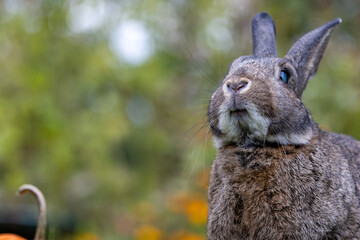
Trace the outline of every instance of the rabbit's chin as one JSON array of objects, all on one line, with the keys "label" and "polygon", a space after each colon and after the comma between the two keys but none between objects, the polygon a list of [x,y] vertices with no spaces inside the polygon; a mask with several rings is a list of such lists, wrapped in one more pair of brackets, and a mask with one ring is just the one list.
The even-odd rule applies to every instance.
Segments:
[{"label": "rabbit's chin", "polygon": [[311,124],[307,128],[297,132],[285,132],[274,134],[269,134],[269,128],[272,122],[270,118],[264,115],[254,106],[247,106],[246,108],[234,110],[234,109],[229,110],[229,108],[223,105],[219,113],[218,129],[221,131],[221,135],[214,135],[214,144],[218,149],[227,145],[234,144],[241,146],[252,145],[263,145],[266,143],[276,143],[280,145],[303,145],[309,143],[313,135]]}]

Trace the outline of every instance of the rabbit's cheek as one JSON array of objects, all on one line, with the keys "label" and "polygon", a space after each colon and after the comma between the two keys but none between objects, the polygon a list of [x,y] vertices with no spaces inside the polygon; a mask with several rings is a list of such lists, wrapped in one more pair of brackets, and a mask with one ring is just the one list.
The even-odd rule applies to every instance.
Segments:
[{"label": "rabbit's cheek", "polygon": [[219,116],[218,127],[219,128],[221,132],[223,132],[228,142],[237,142],[239,137],[244,131],[242,131],[241,126],[239,123],[239,119],[233,116],[232,115],[228,109],[227,105],[222,105]]},{"label": "rabbit's cheek", "polygon": [[269,126],[271,122],[271,120],[267,117],[262,114],[256,106],[252,105],[250,105],[248,109],[249,116],[250,117],[244,120],[246,120],[246,124],[255,139],[259,140],[263,140],[266,137]]}]

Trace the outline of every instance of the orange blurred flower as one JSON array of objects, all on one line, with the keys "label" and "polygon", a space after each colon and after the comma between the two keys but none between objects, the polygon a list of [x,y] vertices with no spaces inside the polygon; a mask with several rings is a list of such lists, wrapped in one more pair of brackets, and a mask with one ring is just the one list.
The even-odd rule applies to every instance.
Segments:
[{"label": "orange blurred flower", "polygon": [[170,195],[169,196],[166,202],[168,208],[172,211],[176,213],[183,213],[186,207],[191,200],[191,197],[189,193],[185,192],[177,192]]},{"label": "orange blurred flower", "polygon": [[206,223],[207,219],[207,210],[208,210],[206,202],[200,199],[195,199],[191,201],[190,201],[187,206],[186,209],[186,215],[189,221],[193,224],[198,225]]},{"label": "orange blurred flower", "polygon": [[136,240],[160,240],[162,234],[160,230],[153,226],[149,225],[145,225],[141,226],[135,230],[134,235]]},{"label": "orange blurred flower", "polygon": [[176,213],[180,213],[185,215],[190,222],[191,223],[195,225],[200,225],[206,223],[207,219],[207,202],[202,199],[201,195],[188,193],[189,192],[183,192],[181,193],[177,193],[172,196],[168,199],[167,204],[170,210]]},{"label": "orange blurred flower", "polygon": [[194,234],[183,230],[178,230],[180,231],[176,231],[170,238],[170,240],[204,240],[207,239],[203,236],[198,234]]}]

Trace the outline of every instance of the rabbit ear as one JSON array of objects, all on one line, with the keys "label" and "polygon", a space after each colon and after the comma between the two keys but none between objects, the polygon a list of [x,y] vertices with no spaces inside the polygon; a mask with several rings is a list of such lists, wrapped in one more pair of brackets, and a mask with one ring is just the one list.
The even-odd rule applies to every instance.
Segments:
[{"label": "rabbit ear", "polygon": [[275,26],[274,22],[270,15],[264,12],[261,12],[254,17],[252,21],[252,28],[253,50],[253,55],[257,56],[270,57],[276,57],[277,55],[275,36],[276,35]]},{"label": "rabbit ear", "polygon": [[284,58],[290,60],[296,69],[298,76],[298,81],[295,90],[298,96],[301,97],[303,90],[304,90],[309,79],[316,74],[321,59],[325,50],[331,34],[336,26],[341,23],[341,19],[337,18],[310,32],[305,35],[296,42],[289,51]]}]

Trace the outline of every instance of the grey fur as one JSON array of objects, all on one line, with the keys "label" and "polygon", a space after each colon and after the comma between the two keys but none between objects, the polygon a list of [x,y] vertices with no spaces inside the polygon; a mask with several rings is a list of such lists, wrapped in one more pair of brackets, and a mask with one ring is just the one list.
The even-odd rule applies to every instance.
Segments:
[{"label": "grey fur", "polygon": [[[228,74],[212,96],[208,113],[209,121],[218,150],[212,169],[209,188],[208,239],[212,240],[267,239],[360,239],[360,143],[351,137],[322,131],[311,117],[310,113],[303,104],[300,98],[308,80],[315,74],[331,33],[341,19],[336,19],[309,33],[297,41],[285,57],[281,59],[276,57],[275,34],[271,17],[264,12],[256,16],[253,21],[253,34],[261,34],[254,37],[254,55],[241,57],[235,60],[231,66]],[[279,77],[282,70],[291,74],[288,83],[284,83]],[[262,23],[266,25],[259,28]]]},{"label": "grey fur", "polygon": [[312,76],[316,74],[319,64],[324,52],[328,42],[331,34],[335,26],[341,23],[341,19],[338,18],[308,33],[298,40],[289,51],[285,57],[290,60],[292,64],[296,66],[298,70],[299,79],[297,88],[296,89],[297,95],[300,96],[305,88],[308,81]]},{"label": "grey fur", "polygon": [[275,36],[276,36],[275,25],[273,20],[266,12],[261,12],[254,17],[252,21],[252,28],[253,50],[253,54],[256,56],[277,57],[277,54]]}]

